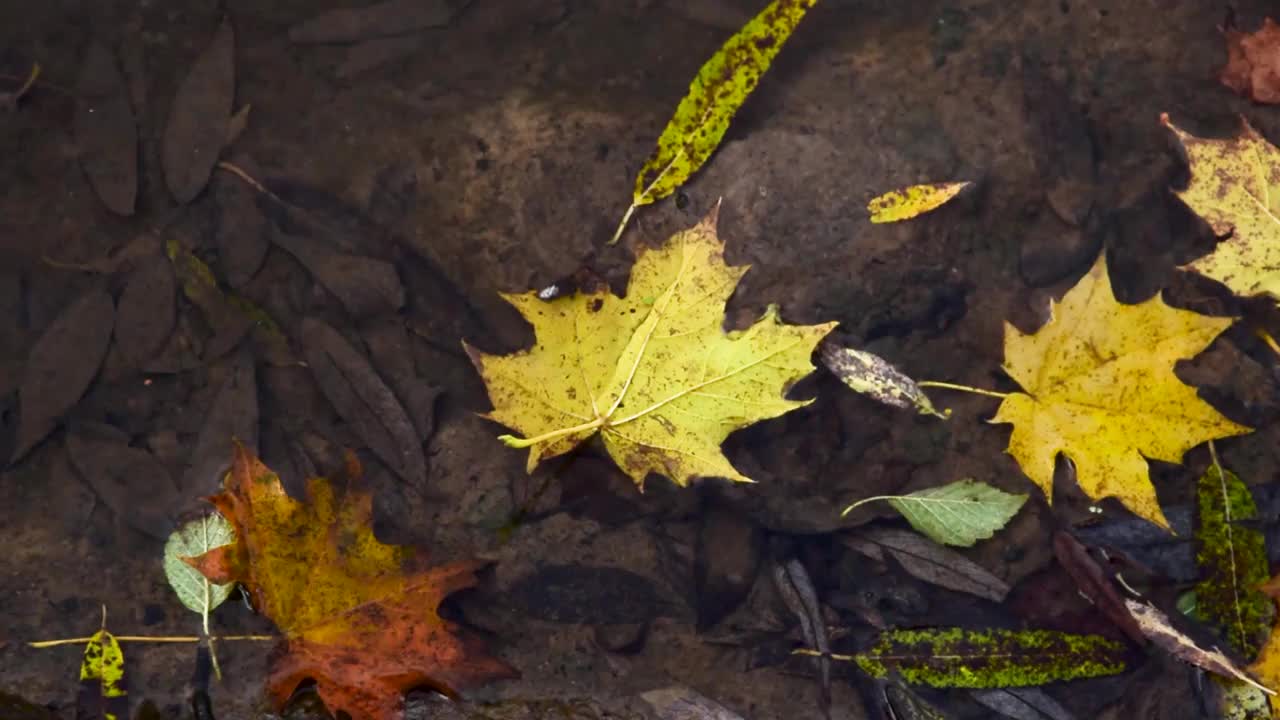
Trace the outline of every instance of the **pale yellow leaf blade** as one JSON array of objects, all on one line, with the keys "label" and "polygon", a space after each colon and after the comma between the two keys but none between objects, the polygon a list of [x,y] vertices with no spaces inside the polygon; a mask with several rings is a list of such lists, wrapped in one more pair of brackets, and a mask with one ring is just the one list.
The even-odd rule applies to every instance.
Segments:
[{"label": "pale yellow leaf blade", "polygon": [[1231,324],[1232,318],[1214,318],[1167,306],[1158,296],[1137,305],[1120,305],[1112,292],[1103,257],[1052,310],[1050,321],[1036,333],[1027,335],[1007,325],[1005,341],[1005,370],[1025,390],[1005,398],[992,422],[1014,424],[1008,450],[1029,477],[1051,498],[1055,457],[1061,452],[1074,463],[1079,487],[1092,499],[1115,496],[1135,514],[1168,528],[1149,479],[1146,457],[1177,463],[1188,449],[1208,440],[1251,432],[1251,428],[1232,422],[1198,397],[1195,389],[1179,380],[1172,370],[1176,361],[1197,355]]},{"label": "pale yellow leaf blade", "polygon": [[836,323],[802,326],[783,324],[774,307],[746,330],[727,333],[723,330],[725,305],[747,268],[726,265],[724,244],[715,231],[715,211],[695,227],[677,234],[661,247],[642,249],[635,262],[626,294],[620,298],[605,288],[544,301],[532,293],[507,298],[535,329],[534,347],[505,357],[469,351],[484,380],[494,409],[488,417],[519,432],[523,437],[505,437],[508,445],[530,448],[528,467],[531,471],[541,460],[564,453],[600,431],[609,454],[638,485],[653,471],[683,486],[696,477],[714,476],[747,481],[720,452],[720,445],[732,431],[807,404],[784,397],[787,387],[814,370],[810,358],[818,343]]},{"label": "pale yellow leaf blade", "polygon": [[867,209],[870,215],[870,221],[877,224],[897,222],[913,218],[932,211],[952,200],[960,192],[971,184],[969,181],[915,185],[896,190],[890,191],[873,198],[868,204]]},{"label": "pale yellow leaf blade", "polygon": [[1239,136],[1227,139],[1212,139],[1195,137],[1173,124],[1165,113],[1160,121],[1174,133],[1186,152],[1192,175],[1188,187],[1176,194],[1196,213],[1204,219],[1222,240],[1211,253],[1188,264],[1187,268],[1223,283],[1237,294],[1248,296],[1265,293],[1280,298],[1280,150],[1260,135],[1244,120]]}]

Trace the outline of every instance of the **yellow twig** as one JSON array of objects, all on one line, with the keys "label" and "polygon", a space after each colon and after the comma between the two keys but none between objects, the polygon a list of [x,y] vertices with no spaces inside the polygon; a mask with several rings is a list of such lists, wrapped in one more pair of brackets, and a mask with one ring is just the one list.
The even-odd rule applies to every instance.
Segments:
[{"label": "yellow twig", "polygon": [[[203,639],[199,636],[115,636],[116,640],[120,642],[188,643],[198,643]],[[92,637],[81,637],[53,640],[29,642],[28,646],[34,648],[45,648],[63,645],[88,643]],[[268,635],[232,635],[228,636],[208,636],[210,640],[229,641],[243,640],[252,641],[271,641],[279,639],[278,636]]]},{"label": "yellow twig", "polygon": [[1010,393],[1002,393],[966,385],[935,381],[921,381],[916,383],[918,387],[934,387],[967,392],[992,397],[1003,399],[1009,397]]},{"label": "yellow twig", "polygon": [[618,226],[612,238],[608,244],[611,245],[616,244],[627,227],[629,221],[637,207],[637,205],[633,204],[628,208]]},{"label": "yellow twig", "polygon": [[1262,328],[1256,328],[1255,333],[1259,338],[1263,340],[1276,355],[1280,357],[1280,345],[1269,332]]}]

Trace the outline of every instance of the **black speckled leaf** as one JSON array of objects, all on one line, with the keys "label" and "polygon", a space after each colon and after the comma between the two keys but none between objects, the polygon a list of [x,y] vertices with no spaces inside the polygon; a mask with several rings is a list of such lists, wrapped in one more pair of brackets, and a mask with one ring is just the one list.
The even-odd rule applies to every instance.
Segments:
[{"label": "black speckled leaf", "polygon": [[138,181],[138,138],[137,129],[126,86],[113,53],[102,43],[95,41],[88,46],[77,86],[75,133],[81,167],[98,197],[109,210],[120,215],[132,215],[135,209]]},{"label": "black speckled leaf", "polygon": [[162,161],[167,188],[176,201],[183,204],[190,202],[203,190],[225,144],[234,100],[235,79],[234,56],[234,33],[229,19],[224,18],[208,47],[197,59],[179,86],[172,103],[162,142]]},{"label": "black speckled leaf", "polygon": [[76,720],[123,720],[128,717],[128,701],[123,654],[117,639],[104,629],[94,634],[86,645],[79,676],[79,688],[76,701]]},{"label": "black speckled leaf", "polygon": [[115,307],[111,296],[101,289],[94,289],[80,297],[64,310],[42,334],[30,351],[19,391],[20,421],[15,448],[11,461],[21,458],[53,429],[62,415],[78,402],[95,377],[109,346],[115,319]]}]

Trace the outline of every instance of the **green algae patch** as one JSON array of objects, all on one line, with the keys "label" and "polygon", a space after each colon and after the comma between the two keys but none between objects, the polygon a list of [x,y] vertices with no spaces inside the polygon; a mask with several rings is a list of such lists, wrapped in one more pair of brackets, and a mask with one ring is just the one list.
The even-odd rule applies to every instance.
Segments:
[{"label": "green algae patch", "polygon": [[1035,686],[1057,681],[1080,679],[1117,674],[1125,670],[1124,646],[1101,636],[1074,634],[1044,630],[1015,631],[999,629],[973,630],[958,628],[938,628],[917,630],[891,630],[881,634],[875,646],[864,652],[848,657],[870,676],[880,678],[896,673],[907,683],[942,688],[990,688]]},{"label": "green algae patch", "polygon": [[1257,588],[1270,578],[1264,535],[1261,531],[1244,526],[1241,521],[1255,520],[1259,511],[1249,489],[1237,475],[1215,463],[1211,464],[1197,484],[1198,521],[1194,533],[1197,544],[1197,563],[1201,579],[1194,587],[1197,617],[1218,631],[1230,647],[1248,659],[1256,657],[1270,630],[1275,613],[1274,602]]}]

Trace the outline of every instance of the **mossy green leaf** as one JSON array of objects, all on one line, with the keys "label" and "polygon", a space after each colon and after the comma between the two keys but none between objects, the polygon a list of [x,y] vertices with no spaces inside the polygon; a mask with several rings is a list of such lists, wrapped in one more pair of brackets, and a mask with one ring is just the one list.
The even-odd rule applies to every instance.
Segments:
[{"label": "mossy green leaf", "polygon": [[886,500],[918,531],[938,543],[963,547],[973,546],[978,540],[989,538],[1008,523],[1026,501],[1028,495],[1008,493],[969,477],[946,485],[897,496],[878,496],[861,500],[845,509],[845,514],[864,503],[880,499]]},{"label": "mossy green leaf", "polygon": [[718,146],[734,115],[754,89],[774,58],[800,21],[817,0],[774,0],[735,34],[702,66],[658,141],[657,146],[637,175],[632,202],[612,241],[616,242],[635,208],[669,196],[700,168]]},{"label": "mossy green leaf", "polygon": [[77,717],[98,718],[105,720],[128,720],[128,703],[125,679],[123,654],[117,639],[103,628],[93,635],[86,645],[79,676],[79,688],[77,696]]},{"label": "mossy green leaf", "polygon": [[1197,544],[1197,563],[1201,580],[1194,587],[1197,617],[1218,630],[1231,648],[1246,658],[1254,658],[1267,638],[1275,613],[1274,603],[1258,587],[1269,579],[1269,567],[1263,533],[1241,523],[1257,518],[1257,506],[1248,488],[1238,476],[1214,463],[1206,471],[1197,484],[1198,521],[1194,533]]},{"label": "mossy green leaf", "polygon": [[234,587],[234,583],[215,584],[181,558],[200,556],[215,548],[235,543],[236,537],[232,525],[220,514],[216,512],[188,523],[173,532],[166,543],[164,551],[164,569],[169,583],[184,606],[202,616],[207,628],[207,614],[227,600]]},{"label": "mossy green leaf", "polygon": [[973,630],[960,628],[896,629],[883,632],[874,646],[865,652],[849,657],[867,674],[878,679],[896,673],[907,683],[935,687],[987,688],[1033,686],[1054,682],[1118,674],[1125,669],[1123,645],[1104,637],[1043,630],[1016,631],[1000,629]]}]

